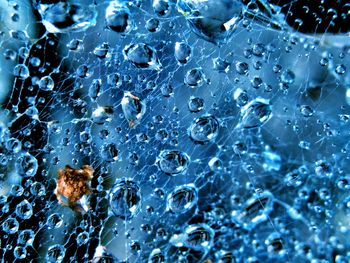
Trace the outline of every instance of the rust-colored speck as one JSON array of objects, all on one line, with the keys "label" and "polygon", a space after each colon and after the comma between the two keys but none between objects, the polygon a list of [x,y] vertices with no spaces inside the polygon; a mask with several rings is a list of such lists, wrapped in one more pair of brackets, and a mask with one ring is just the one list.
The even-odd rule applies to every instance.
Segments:
[{"label": "rust-colored speck", "polygon": [[64,169],[60,169],[57,174],[57,183],[55,191],[55,194],[57,198],[59,203],[63,206],[68,206],[75,209],[80,205],[76,203],[84,196],[91,193],[90,183],[93,176],[94,171],[92,167],[88,165],[84,165],[79,169],[74,169],[68,165]]}]

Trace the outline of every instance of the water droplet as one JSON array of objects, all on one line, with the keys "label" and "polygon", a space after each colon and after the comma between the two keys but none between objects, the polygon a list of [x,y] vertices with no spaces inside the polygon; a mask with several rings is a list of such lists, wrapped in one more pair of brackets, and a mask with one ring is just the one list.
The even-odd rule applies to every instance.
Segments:
[{"label": "water droplet", "polygon": [[190,138],[195,142],[198,143],[202,144],[210,142],[210,141],[214,141],[217,136],[218,136],[219,130],[219,123],[217,119],[213,116],[211,115],[207,115],[209,116],[203,116],[199,118],[195,119],[194,123],[190,126],[189,131]]},{"label": "water droplet", "polygon": [[127,60],[131,62],[135,67],[142,69],[146,69],[157,70],[161,69],[161,65],[155,49],[149,45],[142,43],[138,43],[140,44],[132,44],[125,47],[123,51],[124,56],[125,60]]},{"label": "water droplet", "polygon": [[313,109],[310,106],[306,105],[302,105],[300,108],[300,110],[301,114],[305,117],[311,117],[314,113]]},{"label": "water droplet", "polygon": [[204,39],[216,44],[223,44],[227,42],[234,31],[238,20],[240,20],[242,15],[242,10],[243,4],[239,1],[232,1],[216,0],[202,1],[182,0],[177,1],[177,5],[179,12],[183,14],[187,20],[193,32]]},{"label": "water droplet", "polygon": [[339,75],[344,75],[346,72],[346,66],[342,64],[338,65],[337,65],[335,69],[335,72]]},{"label": "water droplet", "polygon": [[72,39],[67,45],[68,49],[71,51],[79,51],[83,48],[83,44],[82,40],[78,39]]},{"label": "water droplet", "polygon": [[218,157],[214,157],[209,160],[208,165],[211,171],[213,172],[217,172],[222,171],[223,167],[223,163],[222,163],[221,159],[218,158]]},{"label": "water droplet", "polygon": [[26,200],[22,200],[16,207],[16,215],[20,218],[24,220],[29,219],[33,214],[32,205]]},{"label": "water droplet", "polygon": [[288,173],[285,177],[284,181],[287,186],[297,187],[301,186],[304,180],[304,176],[303,175],[300,171],[296,169],[296,170],[293,171]]},{"label": "water droplet", "polygon": [[245,75],[248,74],[249,70],[249,64],[245,62],[237,62],[235,66],[236,70],[237,73],[241,75]]},{"label": "water droplet", "polygon": [[197,204],[198,196],[196,188],[192,185],[183,185],[175,188],[174,191],[169,194],[167,198],[167,209],[175,213],[184,213],[188,211]]},{"label": "water droplet", "polygon": [[203,85],[205,80],[205,76],[201,68],[193,68],[186,73],[185,78],[185,84],[192,88],[198,87]]},{"label": "water droplet", "polygon": [[186,64],[189,60],[191,56],[192,51],[190,46],[187,43],[183,42],[176,42],[175,45],[175,54],[174,52],[175,57],[179,64]]},{"label": "water droplet", "polygon": [[109,194],[109,204],[114,215],[125,220],[131,219],[137,215],[140,210],[141,206],[141,194],[138,185],[134,181],[127,179],[122,179],[118,181],[112,188]]},{"label": "water droplet", "polygon": [[13,234],[17,232],[19,227],[19,223],[18,223],[17,219],[13,218],[7,218],[3,223],[2,225],[3,231],[9,234]]},{"label": "water droplet", "polygon": [[195,97],[191,96],[189,101],[188,103],[188,107],[191,112],[197,112],[201,111],[204,107],[204,99],[197,97]]},{"label": "water droplet", "polygon": [[90,27],[95,26],[96,22],[97,13],[93,6],[83,6],[79,4],[69,3],[63,2],[59,2],[54,4],[40,4],[38,10],[42,18],[42,22],[48,32],[53,33],[60,33],[77,32],[86,31]]},{"label": "water droplet", "polygon": [[97,98],[100,94],[101,86],[102,88],[102,83],[101,79],[94,79],[91,84],[89,88],[89,90],[88,94],[93,101],[97,99]]},{"label": "water droplet", "polygon": [[55,214],[51,214],[48,218],[46,222],[46,224],[49,230],[50,229],[56,229],[62,226],[63,223],[63,219],[61,215],[57,213],[53,213]]},{"label": "water droplet", "polygon": [[272,116],[272,111],[271,106],[268,100],[258,98],[250,102],[241,109],[241,115],[240,126],[247,129],[260,127],[266,123]]},{"label": "water droplet", "polygon": [[234,100],[235,100],[238,107],[241,107],[245,105],[249,102],[249,97],[247,91],[243,90],[238,88],[239,89],[236,89],[233,95]]},{"label": "water droplet", "polygon": [[170,8],[168,0],[153,0],[153,2],[152,6],[155,13],[159,16],[166,16],[169,12],[169,8]]},{"label": "water droplet", "polygon": [[158,248],[154,249],[153,249],[149,256],[148,261],[148,263],[163,263],[167,262],[166,258],[162,251]]},{"label": "water droplet", "polygon": [[269,215],[273,209],[274,199],[272,193],[265,191],[261,193],[257,193],[252,197],[248,200],[246,202],[243,207],[240,211],[232,211],[232,215],[235,220],[245,228],[249,230],[255,228],[259,224],[267,220]]},{"label": "water droplet", "polygon": [[159,155],[157,160],[160,170],[167,174],[172,175],[176,175],[181,173],[185,171],[187,168],[189,164],[190,160],[189,156],[185,153],[180,151],[174,150],[163,150]]},{"label": "water droplet", "polygon": [[286,70],[284,70],[281,75],[281,79],[282,83],[287,84],[293,84],[295,80],[295,76],[294,72],[288,69]]},{"label": "water droplet", "polygon": [[17,240],[18,244],[27,246],[31,246],[32,245],[34,241],[35,235],[34,231],[29,229],[25,229],[20,232]]},{"label": "water droplet", "polygon": [[332,165],[328,162],[324,160],[320,160],[315,163],[315,172],[317,176],[322,177],[331,177],[333,174],[333,169]]},{"label": "water droplet", "polygon": [[64,246],[56,244],[57,245],[53,245],[48,248],[46,258],[47,262],[58,263],[63,262],[63,261],[65,254],[65,250]]},{"label": "water droplet", "polygon": [[223,59],[219,57],[218,57],[214,59],[213,58],[213,62],[214,70],[215,70],[221,73],[227,73],[229,71],[231,63],[230,63],[225,59]]},{"label": "water droplet", "polygon": [[106,9],[105,20],[107,28],[119,33],[127,33],[131,31],[133,27],[131,19],[131,15],[130,11],[127,7],[127,6],[121,4],[116,1],[112,1]]},{"label": "water droplet", "polygon": [[92,116],[91,117],[93,122],[99,125],[102,125],[106,123],[106,122],[110,122],[112,120],[113,108],[111,107],[98,107],[92,112]]},{"label": "water droplet", "polygon": [[234,253],[227,251],[221,250],[216,253],[216,255],[217,263],[235,263],[237,262],[236,257],[232,254]]},{"label": "water droplet", "polygon": [[118,73],[114,73],[107,76],[107,83],[109,87],[114,88],[118,88],[122,85],[122,81],[120,75]]},{"label": "water droplet", "polygon": [[162,95],[165,97],[170,97],[174,95],[174,90],[172,85],[170,84],[164,84],[163,86],[162,84],[161,91]]},{"label": "water droplet", "polygon": [[200,250],[209,251],[209,250],[213,245],[214,237],[215,233],[214,230],[207,225],[205,224],[198,224],[194,225],[191,225],[186,228],[185,233],[185,245],[191,248],[196,250]]},{"label": "water droplet", "polygon": [[116,145],[112,143],[110,143],[102,146],[101,155],[103,159],[109,162],[116,161],[118,158],[118,151]]},{"label": "water droplet", "polygon": [[14,250],[14,254],[15,258],[20,259],[25,259],[27,255],[27,251],[25,247],[20,246],[16,246]]},{"label": "water droplet", "polygon": [[22,145],[20,141],[16,138],[11,138],[7,140],[5,146],[6,144],[6,149],[10,152],[17,153],[22,149]]},{"label": "water droplet", "polygon": [[52,78],[49,76],[44,76],[46,77],[42,77],[39,82],[39,88],[45,91],[48,91],[53,90],[54,86],[54,82]]},{"label": "water droplet", "polygon": [[16,168],[18,173],[23,176],[34,176],[36,173],[38,169],[38,162],[36,158],[28,153],[20,156],[16,161]]},{"label": "water droplet", "polygon": [[21,79],[25,79],[29,77],[29,71],[26,65],[22,64],[19,64],[14,67],[14,76],[19,78]]},{"label": "water droplet", "polygon": [[152,18],[146,21],[146,28],[149,32],[154,33],[159,31],[160,29],[160,22],[159,20],[155,18]]},{"label": "water droplet", "polygon": [[110,48],[108,43],[104,42],[105,43],[100,44],[95,48],[93,52],[98,58],[102,59],[106,58],[106,57],[108,53],[109,49]]},{"label": "water droplet", "polygon": [[142,101],[139,97],[135,95],[130,92],[124,92],[124,94],[123,98],[121,102],[123,112],[125,117],[129,124],[129,127],[132,128],[136,127],[140,122],[145,113],[146,109],[146,105],[144,101]]},{"label": "water droplet", "polygon": [[80,233],[77,237],[77,244],[80,246],[86,244],[89,240],[89,233],[85,232]]}]

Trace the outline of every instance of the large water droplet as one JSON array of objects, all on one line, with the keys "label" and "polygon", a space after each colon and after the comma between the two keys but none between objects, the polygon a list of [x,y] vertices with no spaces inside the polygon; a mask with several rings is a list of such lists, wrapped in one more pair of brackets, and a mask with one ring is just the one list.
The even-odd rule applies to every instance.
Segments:
[{"label": "large water droplet", "polygon": [[58,263],[63,262],[63,261],[65,254],[65,250],[64,246],[56,244],[49,247],[47,252],[46,259],[47,262]]},{"label": "large water droplet", "polygon": [[219,130],[219,123],[215,117],[210,115],[206,116],[203,116],[199,118],[196,119],[189,129],[189,133],[190,137],[194,142],[203,144],[214,140],[218,136]]},{"label": "large water droplet", "polygon": [[21,79],[25,79],[29,77],[29,70],[27,66],[23,64],[19,64],[14,67],[14,76],[19,78]]},{"label": "large water droplet", "polygon": [[125,117],[129,124],[129,127],[133,128],[137,126],[140,122],[146,110],[146,106],[145,102],[141,100],[138,96],[135,95],[130,92],[125,92],[123,98],[121,102],[123,112]]},{"label": "large water droplet", "polygon": [[241,109],[241,120],[239,126],[247,129],[260,127],[266,123],[272,116],[272,111],[271,106],[268,100],[258,98],[250,102]]},{"label": "large water droplet", "polygon": [[16,207],[16,214],[19,218],[24,219],[22,220],[29,219],[33,214],[32,205],[26,200],[21,201]]},{"label": "large water droplet", "polygon": [[155,248],[157,249],[153,249],[149,256],[148,261],[148,263],[164,263],[166,262],[166,258],[165,256],[159,248]]},{"label": "large water droplet", "polygon": [[2,223],[2,227],[3,231],[9,234],[13,234],[17,232],[19,227],[19,223],[18,223],[17,219],[13,218],[8,218]]},{"label": "large water droplet", "polygon": [[18,244],[23,245],[29,246],[32,245],[34,241],[35,235],[34,231],[29,229],[27,229],[20,232],[17,240]]},{"label": "large water droplet", "polygon": [[159,70],[161,67],[158,56],[157,57],[157,52],[154,48],[149,45],[142,43],[138,43],[140,44],[132,44],[125,47],[123,51],[124,56],[125,60],[127,60],[131,62],[135,67],[143,69]]},{"label": "large water droplet", "polygon": [[187,20],[193,32],[204,39],[217,44],[222,44],[226,43],[234,31],[237,22],[242,16],[242,10],[243,4],[239,1],[213,0],[199,0],[195,1],[191,0],[178,0],[177,5],[179,12],[183,14]]},{"label": "large water droplet", "polygon": [[54,86],[54,82],[52,78],[49,76],[44,76],[46,77],[42,77],[39,82],[39,88],[45,91],[48,91],[53,90]]},{"label": "large water droplet", "polygon": [[16,161],[16,165],[17,171],[20,175],[25,176],[34,176],[36,173],[38,169],[38,162],[36,158],[28,153],[20,156]]},{"label": "large water droplet", "polygon": [[179,64],[186,64],[189,60],[191,56],[191,48],[187,43],[183,42],[176,42],[175,47],[175,54],[174,52],[175,57]]},{"label": "large water droplet", "polygon": [[46,224],[49,230],[50,229],[55,229],[61,227],[63,223],[63,219],[61,215],[57,213],[53,213],[55,214],[50,215],[47,220],[46,223]]},{"label": "large water droplet", "polygon": [[53,33],[60,33],[77,32],[84,31],[90,27],[95,26],[96,22],[97,13],[93,6],[83,6],[79,4],[69,3],[63,2],[59,2],[54,4],[40,4],[38,10],[42,18],[42,22],[48,32]]},{"label": "large water droplet", "polygon": [[137,215],[140,210],[141,206],[141,194],[138,185],[134,181],[127,179],[121,179],[114,185],[109,194],[109,204],[114,215],[120,218],[128,220],[132,218]]},{"label": "large water droplet", "polygon": [[205,80],[205,76],[201,68],[193,68],[186,73],[184,82],[190,87],[193,88],[198,87],[203,85]]},{"label": "large water droplet", "polygon": [[235,220],[245,228],[248,229],[253,229],[259,224],[267,220],[269,215],[273,209],[274,199],[273,195],[269,191],[265,191],[261,193],[256,193],[254,196],[247,200],[240,211],[233,211],[232,214]]},{"label": "large water droplet", "polygon": [[167,209],[175,213],[183,213],[190,210],[192,207],[196,205],[198,198],[197,190],[196,189],[194,185],[183,185],[175,188],[174,191],[169,194],[167,198]]},{"label": "large water droplet", "polygon": [[107,28],[119,33],[127,33],[131,31],[132,29],[131,15],[130,11],[127,6],[121,4],[116,1],[111,1],[109,5],[106,10],[105,19],[106,24]]},{"label": "large water droplet", "polygon": [[167,174],[172,175],[176,175],[183,172],[187,169],[190,160],[188,155],[186,153],[174,150],[163,150],[159,155],[157,160],[160,170]]}]

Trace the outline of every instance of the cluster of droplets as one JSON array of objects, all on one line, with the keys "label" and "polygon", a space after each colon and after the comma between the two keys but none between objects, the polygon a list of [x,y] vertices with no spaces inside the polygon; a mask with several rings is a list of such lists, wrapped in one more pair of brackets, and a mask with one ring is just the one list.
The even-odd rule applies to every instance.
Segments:
[{"label": "cluster of droplets", "polygon": [[[349,224],[350,206],[349,133],[350,89],[348,47],[339,48],[343,40],[323,40],[311,35],[297,34],[296,25],[289,25],[284,8],[266,1],[163,0],[141,1],[118,0],[89,3],[33,0],[33,9],[40,18],[42,36],[32,38],[24,30],[11,31],[7,37],[20,46],[19,50],[9,46],[3,53],[4,59],[13,63],[10,72],[14,85],[0,110],[0,171],[1,255],[4,262],[25,259],[43,262],[72,262],[82,258],[87,262],[251,262],[346,262],[350,261]],[[79,201],[85,211],[80,210],[63,194],[59,201],[54,194],[58,171],[67,165],[78,169],[86,164],[93,168],[91,187]],[[21,20],[13,14],[12,21]],[[307,4],[303,11],[309,13]]]}]

